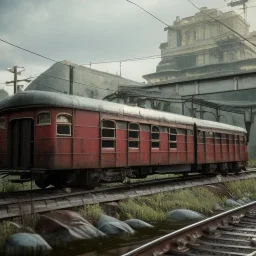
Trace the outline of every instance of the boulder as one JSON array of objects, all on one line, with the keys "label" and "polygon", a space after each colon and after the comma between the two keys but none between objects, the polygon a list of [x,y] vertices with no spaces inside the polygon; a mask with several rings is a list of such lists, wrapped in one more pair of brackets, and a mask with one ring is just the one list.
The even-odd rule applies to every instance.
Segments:
[{"label": "boulder", "polygon": [[201,220],[207,217],[205,217],[205,216],[200,213],[199,213],[195,211],[184,209],[176,209],[178,210],[174,210],[168,213],[168,219],[176,221],[184,221],[197,220]]},{"label": "boulder", "polygon": [[232,207],[238,207],[242,205],[236,201],[232,199],[227,199],[226,201],[226,205]]},{"label": "boulder", "polygon": [[151,228],[155,227],[150,224],[138,219],[130,219],[125,221],[123,221],[127,224],[132,228],[136,230],[137,229]]},{"label": "boulder", "polygon": [[245,202],[247,205],[247,203],[251,203],[253,201],[251,200],[247,197],[243,197],[241,200]]},{"label": "boulder", "polygon": [[41,219],[37,222],[36,231],[41,234],[50,245],[60,247],[64,246],[68,243],[74,242],[79,240],[92,239],[100,238],[106,235],[92,225],[86,220],[77,213],[72,211],[62,210],[58,211],[54,211],[39,217]]},{"label": "boulder", "polygon": [[240,199],[236,201],[238,203],[242,205],[245,205],[247,203]]},{"label": "boulder", "polygon": [[121,209],[118,203],[114,202],[108,202],[110,203],[105,203],[101,205],[103,210],[106,214],[106,215],[115,216],[116,216],[116,213],[120,213],[121,211]]},{"label": "boulder", "polygon": [[16,233],[18,234],[11,235],[7,240],[5,246],[5,254],[6,256],[13,255],[31,255],[29,256],[38,255],[46,255],[50,253],[52,249],[50,245],[39,235],[38,234],[22,233]]},{"label": "boulder", "polygon": [[125,233],[131,234],[135,232],[134,231],[128,224],[117,219],[113,217],[106,215],[101,215],[100,219],[98,220],[97,227],[99,230],[108,235],[113,235]]},{"label": "boulder", "polygon": [[230,194],[226,188],[221,186],[222,185],[205,185],[204,187],[206,188],[212,193],[217,196],[225,197],[229,197],[230,195]]},{"label": "boulder", "polygon": [[215,209],[214,210],[218,212],[222,212],[226,210],[224,209],[217,203],[215,205]]}]

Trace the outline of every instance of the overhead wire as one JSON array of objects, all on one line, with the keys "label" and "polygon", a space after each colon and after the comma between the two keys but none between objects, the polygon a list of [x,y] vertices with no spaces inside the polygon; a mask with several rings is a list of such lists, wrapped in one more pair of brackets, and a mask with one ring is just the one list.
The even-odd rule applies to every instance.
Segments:
[{"label": "overhead wire", "polygon": [[147,11],[147,10],[135,3],[129,0],[125,0],[128,2],[136,6],[141,9],[145,12],[147,13],[156,19],[160,22],[168,27],[171,27],[169,25],[157,17],[151,13]]},{"label": "overhead wire", "polygon": [[[132,58],[123,60],[115,61],[107,61],[95,63],[90,63],[93,64],[99,64],[116,62],[135,61],[140,60],[144,60],[160,58],[168,56],[177,57],[183,57],[184,55],[182,56],[168,55],[151,55],[153,56],[149,56],[137,58]],[[43,55],[27,49],[9,42],[0,38],[0,42],[1,41],[12,46],[30,53],[43,58],[59,64],[61,64],[70,67],[70,65],[68,64],[62,63],[58,61]],[[169,28],[169,25],[152,14],[146,10],[135,3],[129,0],[125,0],[128,2],[135,5],[152,16],[153,17],[162,23],[168,26]],[[76,83],[80,84],[99,89],[106,90],[111,90],[111,89],[99,87],[98,86],[90,85],[83,83],[73,81]],[[66,81],[70,81],[70,80],[57,77],[54,78],[61,79]],[[76,67],[75,66],[76,69],[84,71],[83,69]],[[187,54],[186,56],[197,55],[195,54]],[[201,11],[198,7],[197,7],[189,0],[188,1],[190,2],[197,8]],[[244,40],[250,42],[250,41],[243,37]],[[233,32],[237,33],[239,36],[240,34],[235,31]],[[212,16],[208,15],[209,16],[212,18],[214,18]],[[224,25],[230,29],[229,27],[224,24]],[[220,21],[216,19],[216,21],[220,22]],[[216,45],[214,44],[208,44],[211,45]],[[85,65],[89,65],[87,64],[82,64]]]},{"label": "overhead wire", "polygon": [[[182,56],[175,55],[171,54],[163,55],[155,55],[140,57],[136,58],[132,58],[117,60],[107,61],[93,62],[81,64],[82,66],[85,65],[89,65],[104,64],[115,63],[133,61],[138,61],[143,60],[156,59],[164,57],[173,56],[171,57],[181,58],[185,56],[193,56],[198,54],[196,53],[192,53],[190,54],[182,54]],[[135,5],[152,16],[158,20],[162,21],[161,22],[169,27],[166,23],[161,20],[154,15],[147,11],[145,9],[131,1],[127,0],[124,0]],[[210,13],[216,12],[215,11],[223,8],[227,6],[225,5],[223,5],[218,8],[217,8]],[[216,45],[216,43],[212,43],[210,44],[206,44],[202,46],[211,46]],[[222,45],[229,44],[231,43],[222,43]],[[239,13],[237,14],[240,15],[243,13],[243,12]],[[244,39],[240,41],[245,41]]]},{"label": "overhead wire", "polygon": [[[206,12],[202,10],[190,0],[186,0],[189,2],[197,9],[201,12],[203,13],[217,22],[221,24],[228,29],[237,35],[242,38],[249,43],[255,47],[256,47],[256,44],[255,44],[242,35],[238,32],[231,28],[227,25],[218,19],[217,19]],[[256,52],[254,49],[253,51],[256,53]]]}]

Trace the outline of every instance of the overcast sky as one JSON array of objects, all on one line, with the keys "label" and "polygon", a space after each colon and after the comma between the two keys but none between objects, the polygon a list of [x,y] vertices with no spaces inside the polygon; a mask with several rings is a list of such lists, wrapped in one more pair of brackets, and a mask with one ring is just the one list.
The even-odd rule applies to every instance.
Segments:
[{"label": "overcast sky", "polygon": [[[0,38],[56,60],[67,60],[79,64],[123,59],[154,55],[160,55],[159,44],[166,41],[167,36],[164,30],[165,26],[135,6],[124,0],[0,0]],[[21,78],[37,75],[49,68],[54,63],[12,47],[0,41],[0,83],[13,79],[13,75],[5,70],[9,67],[16,65],[27,68]],[[171,25],[177,16],[184,17],[193,15],[198,11],[186,0],[132,0],[140,5],[167,23]],[[122,64],[122,76],[140,82],[144,81],[142,75],[154,72],[160,59],[132,62],[126,62]],[[193,0],[199,7],[218,8],[222,11],[232,10],[226,4],[225,0]],[[119,72],[119,62],[110,64],[92,65],[93,68],[115,74]],[[248,8],[248,21],[251,25],[251,29],[256,30],[256,19],[255,14],[256,8]],[[256,6],[256,0],[249,0],[249,5]],[[12,94],[13,88],[9,86],[4,88]],[[237,10],[239,14],[243,10]]]}]

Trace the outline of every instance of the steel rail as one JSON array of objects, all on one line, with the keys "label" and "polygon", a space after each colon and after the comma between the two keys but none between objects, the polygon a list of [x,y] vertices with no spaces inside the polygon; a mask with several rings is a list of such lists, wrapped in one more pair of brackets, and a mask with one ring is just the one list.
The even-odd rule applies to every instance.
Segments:
[{"label": "steel rail", "polygon": [[[184,176],[180,177],[180,176],[168,178],[161,178],[143,181],[136,182],[128,184],[121,184],[111,188],[114,189],[125,188],[129,187],[140,186],[152,184],[162,183],[176,181],[181,181],[203,177],[211,176],[213,177],[219,175],[225,176],[256,173],[256,168],[251,168],[246,171],[241,172],[237,174],[232,172],[226,173],[219,173],[197,174],[191,174],[185,177]],[[31,192],[37,194],[42,194],[59,192],[59,194],[66,194],[66,192],[62,189],[69,188],[71,187],[67,186],[66,186],[62,188],[58,188],[52,187],[44,189],[39,189],[41,188],[23,190],[8,192],[1,192],[0,190],[0,197],[7,196],[22,196],[27,194],[29,197],[31,194]],[[89,192],[98,190],[101,191],[105,191],[111,189],[108,187],[104,187],[106,183],[102,183],[103,188],[97,188],[93,190],[86,190],[77,188],[70,188],[77,190],[77,192],[84,192],[88,191]]]},{"label": "steel rail", "polygon": [[152,195],[153,194],[198,186],[214,184],[252,178],[256,178],[256,173],[252,171],[249,175],[248,173],[237,175],[208,177],[204,175],[199,176],[195,175],[185,179],[183,178],[178,178],[170,180],[158,181],[148,181],[145,183],[136,183],[124,186],[113,187],[96,190],[74,192],[63,194],[52,195],[40,197],[37,196],[33,197],[32,196],[25,198],[11,198],[8,200],[0,197],[0,220],[21,216],[32,212],[37,213],[47,212],[53,210],[66,209],[90,204],[103,203],[117,201],[140,196]]},{"label": "steel rail", "polygon": [[[184,253],[188,251],[192,247],[197,247],[196,240],[206,233],[210,234],[215,232],[218,227],[227,227],[231,223],[236,222],[247,213],[252,210],[256,210],[256,201],[251,203],[250,203],[228,211],[209,218],[196,223],[166,235],[144,245],[127,253],[121,256],[133,256],[164,255],[169,252],[175,252]],[[256,246],[254,255],[256,254]]]},{"label": "steel rail", "polygon": [[[256,201],[253,202],[225,212],[201,221],[188,226],[159,238],[142,246],[122,255],[123,256],[145,256],[152,255],[156,256],[161,255],[172,255],[166,253],[182,253],[182,255],[186,255],[185,253],[189,251],[190,248],[201,248],[197,241],[203,234],[215,235],[215,239],[219,239],[215,232],[219,228],[225,230],[233,230],[227,225],[231,224],[236,223],[249,212],[256,209]],[[256,236],[256,227],[254,226],[254,229],[240,229],[240,231],[251,231],[254,233],[250,237],[254,238],[251,242],[255,241],[252,247],[248,246],[238,247],[240,246],[233,245],[233,247],[243,249],[254,249],[254,253],[248,255],[256,255],[256,246],[255,242]],[[213,253],[220,253],[220,251],[209,250],[211,249],[205,250],[203,247],[202,251],[208,251],[209,255],[216,255]],[[234,254],[226,252],[226,255],[246,255],[248,254]],[[226,248],[231,247],[230,245],[222,244],[221,246]],[[213,245],[217,248],[217,243],[208,243]],[[232,241],[232,239],[226,239],[226,241]],[[254,215],[253,219],[256,220],[256,215]],[[241,237],[244,233],[239,233]],[[231,234],[233,232],[225,232]],[[207,244],[207,242],[202,243]],[[224,256],[225,253],[222,252]],[[254,225],[256,224],[254,221]]]}]

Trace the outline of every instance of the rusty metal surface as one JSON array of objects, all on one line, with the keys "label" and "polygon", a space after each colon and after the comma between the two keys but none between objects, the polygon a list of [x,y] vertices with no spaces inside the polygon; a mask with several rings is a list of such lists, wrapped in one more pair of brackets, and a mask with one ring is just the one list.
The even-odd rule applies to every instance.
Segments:
[{"label": "rusty metal surface", "polygon": [[246,255],[251,256],[256,255],[256,201],[228,211],[191,225],[157,239],[123,255],[124,256],[141,256],[152,255],[156,256],[161,255],[183,255],[192,256],[199,255],[203,256],[214,255],[212,256],[219,255],[228,256],[239,255],[241,256]]},{"label": "rusty metal surface", "polygon": [[[71,193],[42,196],[29,194],[20,196],[14,195],[7,198],[0,196],[0,219],[6,219],[20,216],[22,215],[31,213],[32,208],[34,213],[38,213],[47,212],[52,210],[65,209],[81,206],[88,204],[92,204],[117,201],[140,196],[156,194],[162,192],[172,191],[181,189],[209,184],[215,184],[223,182],[228,182],[236,180],[240,180],[256,178],[256,173],[252,172],[251,174],[240,174],[240,175],[208,177],[195,175],[195,177],[188,179],[178,179],[154,181],[143,183],[136,183],[129,185],[102,189],[91,191],[71,192]],[[192,182],[193,178],[197,180],[197,182]]]},{"label": "rusty metal surface", "polygon": [[219,129],[224,130],[246,133],[246,130],[243,128],[226,124],[193,118],[186,116],[171,113],[136,107],[115,103],[99,100],[82,97],[51,92],[41,91],[26,91],[24,92],[18,93],[5,99],[0,102],[0,112],[3,112],[7,110],[23,108],[27,109],[33,107],[54,107],[67,108],[84,109],[92,111],[102,112],[137,117],[143,119],[149,119],[173,123],[177,123],[191,125],[198,124],[201,128],[201,126]]}]

